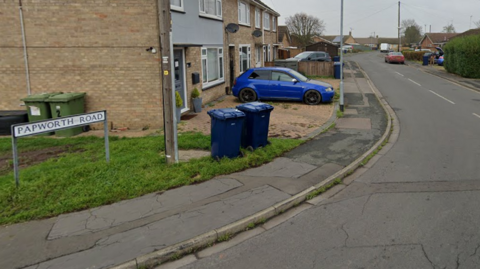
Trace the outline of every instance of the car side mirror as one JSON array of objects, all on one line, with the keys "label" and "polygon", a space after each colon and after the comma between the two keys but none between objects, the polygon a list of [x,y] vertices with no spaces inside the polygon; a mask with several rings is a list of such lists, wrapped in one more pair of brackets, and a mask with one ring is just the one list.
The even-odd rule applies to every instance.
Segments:
[{"label": "car side mirror", "polygon": [[311,58],[309,57],[306,59],[311,60]]},{"label": "car side mirror", "polygon": [[293,78],[292,81],[293,83],[297,83],[299,81],[297,79]]}]

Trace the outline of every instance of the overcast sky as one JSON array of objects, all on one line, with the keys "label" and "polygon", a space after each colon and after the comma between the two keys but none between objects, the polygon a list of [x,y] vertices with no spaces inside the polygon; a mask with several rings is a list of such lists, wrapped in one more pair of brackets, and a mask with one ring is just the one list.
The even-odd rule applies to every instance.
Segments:
[{"label": "overcast sky", "polygon": [[[420,0],[402,0],[401,3],[401,20],[408,19],[414,19],[418,25],[422,26],[422,34],[425,30],[425,24],[428,33],[431,25],[431,32],[441,32],[446,25],[452,23],[458,33],[468,30],[471,24],[471,28],[475,28],[474,22],[480,20],[480,0],[438,0],[434,1]],[[368,37],[374,33],[381,37],[397,37],[398,13],[398,0],[344,0],[344,35],[347,35],[351,28],[353,37]],[[293,15],[302,12],[315,16],[324,21],[326,25],[324,35],[336,35],[340,33],[340,28],[341,0],[261,0],[282,15],[278,21],[280,25],[285,25],[285,18]]]}]

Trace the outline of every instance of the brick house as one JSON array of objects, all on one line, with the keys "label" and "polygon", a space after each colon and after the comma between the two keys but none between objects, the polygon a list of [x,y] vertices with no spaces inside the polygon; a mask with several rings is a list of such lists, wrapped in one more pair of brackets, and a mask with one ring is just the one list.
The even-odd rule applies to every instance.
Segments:
[{"label": "brick house", "polygon": [[428,49],[435,50],[435,47],[442,47],[452,38],[458,35],[458,33],[425,33],[421,40],[420,40],[419,44],[422,49]]},{"label": "brick house", "polygon": [[[68,92],[86,92],[86,112],[107,109],[111,126],[138,129],[146,127],[157,128],[163,126],[162,97],[162,84],[160,70],[161,56],[149,48],[159,51],[158,0],[97,0],[93,2],[84,0],[50,1],[22,0],[23,22],[26,40],[25,48],[29,65],[25,64],[21,22],[19,14],[19,1],[15,0],[0,1],[0,32],[2,36],[0,42],[0,110],[24,110],[20,99],[30,94],[59,91]],[[175,90],[179,92],[184,100],[183,113],[190,110],[190,94],[194,87],[200,89],[204,104],[225,94],[225,90],[231,88],[231,79],[247,67],[256,65],[258,59],[263,66],[264,60],[273,59],[278,45],[276,31],[278,14],[259,0],[171,0],[172,18],[172,36],[174,63],[173,79]],[[229,23],[241,24],[238,33],[227,35],[224,28]],[[246,3],[249,8],[249,21],[245,21],[247,16],[238,17]],[[254,37],[251,31],[259,29],[262,33],[262,37]],[[260,27],[257,27],[256,11],[260,12]],[[228,73],[229,60],[233,60],[233,71]],[[30,75],[27,80],[26,69]]]},{"label": "brick house", "polygon": [[224,27],[230,24],[237,24],[239,29],[234,33],[226,33],[224,42],[225,46],[225,51],[228,51],[227,61],[229,69],[226,73],[227,81],[227,90],[231,90],[235,78],[243,72],[252,67],[257,67],[264,66],[265,62],[273,61],[276,57],[279,45],[277,33],[279,14],[259,0],[224,0],[224,9],[225,13],[224,20]]}]

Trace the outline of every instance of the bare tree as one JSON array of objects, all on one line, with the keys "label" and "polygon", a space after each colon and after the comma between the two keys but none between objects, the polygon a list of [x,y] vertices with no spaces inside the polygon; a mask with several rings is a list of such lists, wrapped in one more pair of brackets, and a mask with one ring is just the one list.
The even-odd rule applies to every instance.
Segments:
[{"label": "bare tree", "polygon": [[286,24],[289,31],[291,35],[295,37],[298,41],[300,46],[304,47],[312,43],[313,37],[319,36],[324,32],[325,28],[325,23],[317,17],[309,15],[305,13],[297,13],[294,15],[286,18]]},{"label": "bare tree", "polygon": [[403,20],[401,24],[402,25],[401,30],[404,37],[404,43],[410,44],[419,42],[422,34],[422,30],[421,26],[416,23],[414,19],[406,19],[408,20]]},{"label": "bare tree", "polygon": [[456,33],[455,29],[452,23],[449,24],[443,27],[443,32],[446,33]]},{"label": "bare tree", "polygon": [[480,20],[475,22],[474,23],[476,27],[476,28],[480,28]]}]

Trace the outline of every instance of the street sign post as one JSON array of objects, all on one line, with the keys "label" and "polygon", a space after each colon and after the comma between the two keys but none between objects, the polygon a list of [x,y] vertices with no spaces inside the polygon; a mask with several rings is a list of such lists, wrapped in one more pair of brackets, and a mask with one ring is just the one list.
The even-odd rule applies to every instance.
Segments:
[{"label": "street sign post", "polygon": [[94,123],[103,122],[104,124],[105,149],[106,153],[106,160],[108,163],[110,159],[109,148],[107,114],[105,110],[104,111],[100,111],[57,118],[46,120],[27,123],[16,124],[11,126],[14,169],[15,182],[17,187],[19,186],[19,173],[18,162],[17,139],[21,137],[31,136],[49,132],[83,126]]}]

